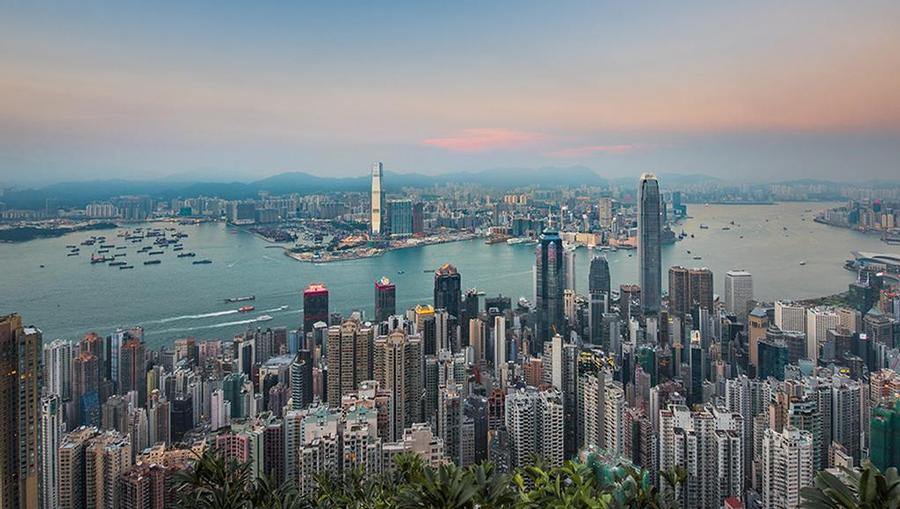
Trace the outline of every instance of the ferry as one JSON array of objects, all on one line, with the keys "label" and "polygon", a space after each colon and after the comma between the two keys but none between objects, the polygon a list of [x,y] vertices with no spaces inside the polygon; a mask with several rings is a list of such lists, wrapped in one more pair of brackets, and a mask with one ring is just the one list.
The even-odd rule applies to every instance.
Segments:
[{"label": "ferry", "polygon": [[263,315],[257,318],[258,323],[259,322],[269,321],[273,319],[273,317],[269,315]]},{"label": "ferry", "polygon": [[206,259],[202,260],[194,261],[192,262],[194,265],[205,264],[211,264],[212,262],[212,260]]},{"label": "ferry", "polygon": [[242,313],[250,312],[255,310],[255,306],[251,305],[246,305],[239,308],[238,311]]},{"label": "ferry", "polygon": [[144,262],[144,265],[152,265],[161,264],[161,260],[157,259],[153,259],[155,260],[149,260]]},{"label": "ferry", "polygon": [[249,296],[235,297],[223,299],[227,303],[231,303],[240,302],[251,301],[255,300],[255,295],[251,295]]},{"label": "ferry", "polygon": [[120,270],[128,269],[132,269],[135,267],[132,265],[124,265],[119,267]]},{"label": "ferry", "polygon": [[110,261],[110,259],[104,256],[100,256],[92,255],[90,262],[92,264],[103,263],[109,261]]}]

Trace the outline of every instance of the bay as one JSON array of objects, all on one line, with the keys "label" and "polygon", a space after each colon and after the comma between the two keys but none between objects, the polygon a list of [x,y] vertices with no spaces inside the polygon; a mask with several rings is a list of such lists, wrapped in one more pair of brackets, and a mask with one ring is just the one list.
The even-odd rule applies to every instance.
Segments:
[{"label": "bay", "polygon": [[[177,258],[173,252],[164,254],[160,265],[142,265],[149,257],[129,245],[126,258],[135,268],[128,271],[89,262],[91,248],[83,246],[81,256],[67,258],[65,245],[78,244],[91,235],[105,235],[116,245],[126,244],[113,231],[75,233],[58,238],[0,245],[0,313],[19,312],[25,322],[42,329],[46,340],[62,337],[76,340],[91,330],[106,335],[117,327],[144,326],[148,347],[157,348],[178,338],[227,339],[251,326],[297,328],[302,322],[302,289],[311,282],[324,282],[330,290],[330,310],[346,315],[356,308],[372,314],[375,281],[385,275],[397,284],[397,310],[432,301],[433,270],[446,262],[458,267],[465,288],[477,288],[489,295],[532,298],[533,245],[484,244],[483,239],[392,251],[380,257],[322,264],[301,263],[284,256],[281,250],[255,235],[217,223],[178,227],[190,236],[184,240],[185,251],[196,251],[196,258]],[[669,265],[706,266],[714,271],[716,292],[722,294],[725,270],[744,269],[753,274],[755,295],[757,299],[808,298],[844,291],[856,275],[842,267],[852,250],[894,252],[877,237],[813,223],[814,212],[835,205],[826,203],[787,203],[772,205],[689,205],[690,218],[679,227],[692,237],[663,248],[664,287]],[[637,282],[637,261],[635,251],[608,252],[613,285]],[[576,253],[577,291],[586,292],[589,261],[599,252],[581,248]],[[238,313],[241,304],[225,303],[225,298],[256,294],[253,313]],[[212,259],[211,265],[192,265],[191,260]],[[272,321],[256,322],[261,315],[272,315]]]}]

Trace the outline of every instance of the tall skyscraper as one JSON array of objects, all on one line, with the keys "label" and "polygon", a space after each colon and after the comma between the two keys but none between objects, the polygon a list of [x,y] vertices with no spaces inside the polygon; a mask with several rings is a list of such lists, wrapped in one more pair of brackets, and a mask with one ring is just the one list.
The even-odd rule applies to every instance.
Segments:
[{"label": "tall skyscraper", "polygon": [[37,509],[39,505],[39,462],[42,376],[41,364],[42,350],[42,335],[39,329],[23,326],[20,315],[13,314],[0,317],[0,438],[0,509]]},{"label": "tall skyscraper", "polygon": [[381,235],[384,222],[384,198],[382,188],[383,166],[381,162],[375,162],[372,166],[371,199],[370,232],[374,235]]},{"label": "tall skyscraper", "polygon": [[687,268],[679,266],[674,266],[669,269],[669,313],[682,318],[691,313],[695,305],[709,312],[713,312],[713,274],[708,268]]},{"label": "tall skyscraper", "polygon": [[402,200],[393,200],[387,203],[390,216],[390,232],[392,236],[409,236],[413,234],[413,201],[406,199]]},{"label": "tall skyscraper", "polygon": [[536,324],[534,341],[531,352],[541,352],[543,343],[550,340],[555,333],[565,334],[565,326],[563,294],[565,287],[563,264],[563,249],[562,240],[556,231],[546,230],[540,237],[540,241],[536,251],[535,277],[536,295]]},{"label": "tall skyscraper", "polygon": [[563,407],[561,394],[558,389],[552,387],[540,392],[534,387],[520,388],[508,394],[505,401],[505,421],[510,443],[510,459],[512,467],[522,467],[530,465],[536,455],[540,456],[551,466],[560,466],[564,458]]},{"label": "tall skyscraper", "polygon": [[121,394],[126,394],[131,391],[136,391],[138,399],[138,407],[145,407],[147,399],[147,390],[146,355],[144,343],[136,338],[132,338],[122,345],[120,349],[119,376],[119,388]]},{"label": "tall skyscraper", "polygon": [[59,395],[61,401],[69,401],[71,397],[72,369],[73,350],[71,340],[57,339],[43,346],[43,360],[45,393]]},{"label": "tall skyscraper", "polygon": [[660,309],[661,295],[661,244],[662,222],[660,192],[657,177],[651,173],[646,173],[641,176],[638,197],[638,234],[639,282],[642,298],[642,310],[645,315],[657,315]]},{"label": "tall skyscraper", "polygon": [[421,338],[416,335],[408,335],[402,330],[397,329],[386,336],[379,336],[375,341],[375,378],[381,387],[390,394],[391,402],[389,408],[389,435],[391,440],[398,440],[403,434],[404,429],[421,420],[421,415],[423,388],[423,359]]},{"label": "tall skyscraper", "polygon": [[60,478],[59,473],[58,452],[64,430],[61,402],[61,397],[56,394],[51,394],[41,399],[41,447],[40,451],[41,457],[41,489],[42,493],[41,508],[46,509],[57,509],[59,505],[59,486]]},{"label": "tall skyscraper", "polygon": [[813,439],[811,433],[788,426],[780,433],[772,429],[766,429],[763,436],[762,447],[762,497],[763,507],[775,509],[797,509],[801,504],[800,489],[813,485]]},{"label": "tall skyscraper", "polygon": [[395,284],[390,281],[387,277],[383,277],[375,283],[375,321],[379,323],[387,320],[389,316],[396,314],[396,291]]},{"label": "tall skyscraper", "polygon": [[461,277],[456,267],[448,263],[441,266],[435,271],[434,280],[434,308],[444,308],[451,316],[459,318],[460,314],[460,307],[462,298],[461,289]]},{"label": "tall skyscraper", "polygon": [[753,300],[753,289],[752,276],[749,272],[741,270],[732,270],[725,273],[725,290],[724,294],[725,302],[725,307],[728,313],[734,315],[743,321],[749,311],[750,302]]},{"label": "tall skyscraper", "polygon": [[565,277],[565,289],[571,290],[574,294],[577,290],[576,263],[576,251],[575,247],[564,248],[564,256],[563,261]]},{"label": "tall skyscraper", "polygon": [[825,341],[828,330],[837,329],[840,324],[840,318],[834,309],[822,307],[807,309],[807,323],[806,327],[807,339],[807,358],[811,360],[815,366],[819,357],[819,345]]},{"label": "tall skyscraper", "polygon": [[373,355],[372,351],[374,338],[372,328],[362,324],[358,315],[354,314],[351,318],[345,321],[339,326],[332,326],[328,330],[327,358],[328,356],[327,401],[330,407],[340,407],[342,396],[356,391],[359,383],[372,378],[372,363]]},{"label": "tall skyscraper", "polygon": [[594,344],[600,344],[602,335],[602,316],[609,310],[609,304],[611,288],[611,281],[608,261],[604,255],[593,257],[590,264],[588,285],[589,293],[589,321],[590,341]]},{"label": "tall skyscraper", "polygon": [[328,323],[329,317],[329,293],[327,287],[321,283],[312,283],[303,291],[303,309],[304,333],[312,332],[313,326],[316,322],[321,322]]}]

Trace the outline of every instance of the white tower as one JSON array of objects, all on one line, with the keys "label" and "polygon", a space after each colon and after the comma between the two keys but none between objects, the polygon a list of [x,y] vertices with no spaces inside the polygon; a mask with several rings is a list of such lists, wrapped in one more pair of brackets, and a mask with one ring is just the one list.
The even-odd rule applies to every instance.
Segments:
[{"label": "white tower", "polygon": [[384,200],[382,188],[383,165],[380,161],[372,164],[371,200],[371,233],[374,235],[379,235],[382,233],[384,206]]}]

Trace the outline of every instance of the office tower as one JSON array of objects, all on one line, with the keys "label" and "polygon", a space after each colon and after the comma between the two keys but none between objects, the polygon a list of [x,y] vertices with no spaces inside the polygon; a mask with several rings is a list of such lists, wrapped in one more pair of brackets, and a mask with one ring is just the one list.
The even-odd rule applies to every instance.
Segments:
[{"label": "office tower", "polygon": [[393,200],[388,203],[388,209],[390,213],[390,231],[392,236],[411,236],[413,233],[413,204],[411,200],[405,199],[403,200]]},{"label": "office tower", "polygon": [[[741,415],[717,408],[704,408],[698,411],[692,411],[684,405],[670,404],[666,409],[660,411],[659,434],[659,471],[664,471],[679,465],[687,470],[687,480],[682,489],[681,504],[683,508],[719,509],[724,499],[731,496],[741,496],[743,479],[742,437],[743,421]],[[660,490],[664,496],[672,496],[664,480],[660,478]]]},{"label": "office tower", "polygon": [[672,266],[669,271],[669,312],[680,318],[691,313],[695,305],[709,312],[713,312],[713,274],[708,268],[686,268],[679,266]]},{"label": "office tower", "polygon": [[305,408],[312,403],[314,398],[313,383],[313,358],[312,353],[308,350],[301,350],[297,355],[290,367],[290,381],[292,404],[292,409],[300,409]]},{"label": "office tower", "polygon": [[396,289],[394,284],[386,276],[375,282],[375,323],[387,321],[390,316],[396,314]]},{"label": "office tower", "polygon": [[565,289],[570,290],[573,294],[577,291],[576,284],[577,279],[576,274],[576,251],[575,247],[564,248],[563,264],[564,268]]},{"label": "office tower", "polygon": [[145,351],[145,344],[140,340],[136,338],[131,338],[124,343],[120,348],[119,377],[119,390],[120,394],[126,394],[131,391],[137,391],[137,406],[142,407],[146,407],[147,395],[147,381]]},{"label": "office tower", "polygon": [[703,348],[700,332],[696,330],[692,332],[690,343],[688,360],[689,368],[688,401],[692,404],[698,404],[703,402],[703,384],[706,379],[705,363],[707,362],[707,353]]},{"label": "office tower", "polygon": [[0,317],[0,435],[2,442],[0,449],[0,507],[26,509],[37,508],[39,503],[39,461],[42,375],[41,364],[42,352],[41,348],[42,336],[41,331],[31,326],[24,326],[18,313]]},{"label": "office tower", "polygon": [[57,339],[43,346],[44,394],[54,394],[59,395],[61,401],[69,401],[72,396],[71,392],[73,349],[71,340]]},{"label": "office tower", "polygon": [[789,363],[789,350],[787,345],[782,339],[771,339],[763,337],[757,342],[758,362],[757,376],[761,379],[772,377],[782,382],[785,377],[784,369]]},{"label": "office tower", "polygon": [[493,354],[494,376],[499,380],[501,377],[501,369],[506,363],[508,359],[507,349],[506,326],[506,319],[502,316],[497,316],[494,318],[493,335],[493,342],[494,350]]},{"label": "office tower", "polygon": [[62,416],[61,399],[58,394],[51,394],[42,398],[41,403],[40,447],[41,463],[41,508],[46,509],[56,509],[59,505],[59,475],[58,452],[64,430],[64,425]]},{"label": "office tower", "polygon": [[813,449],[812,454],[812,466],[814,473],[828,466],[827,461],[828,449],[830,442],[826,444],[824,437],[823,416],[819,409],[818,403],[814,395],[805,393],[799,397],[790,397],[787,403],[787,415],[785,424],[797,429],[809,432],[812,440]]},{"label": "office tower", "polygon": [[474,361],[477,365],[480,361],[484,361],[486,357],[486,347],[486,327],[484,321],[479,318],[474,318],[469,320],[468,327],[469,345],[472,349]]},{"label": "office tower", "polygon": [[758,342],[766,337],[769,324],[768,316],[765,310],[761,308],[756,308],[748,314],[748,332],[749,354],[749,364],[758,369],[759,365],[758,354]]},{"label": "office tower", "polygon": [[304,333],[308,333],[313,331],[313,325],[317,322],[329,322],[329,295],[328,290],[324,284],[320,283],[312,283],[303,291],[303,305]]},{"label": "office tower", "polygon": [[390,440],[398,440],[404,429],[422,420],[421,411],[423,388],[423,359],[421,338],[417,335],[408,335],[402,330],[394,330],[389,335],[378,337],[375,341],[375,379],[383,389],[389,393],[391,398],[390,413]]},{"label": "office tower", "polygon": [[860,441],[861,425],[861,414],[862,388],[860,382],[837,376],[833,376],[831,381],[832,397],[831,413],[832,417],[832,440],[842,445],[849,456],[853,458],[854,464],[859,464],[861,449]]},{"label": "office tower", "polygon": [[59,487],[58,492],[60,509],[86,509],[86,485],[85,468],[86,450],[92,438],[100,432],[94,427],[80,427],[75,430],[63,436],[58,450],[59,478]]},{"label": "office tower", "polygon": [[807,319],[807,312],[805,307],[788,302],[782,301],[776,301],[774,311],[774,322],[781,330],[792,331],[806,331]]},{"label": "office tower", "polygon": [[883,472],[890,467],[900,467],[900,398],[890,402],[886,401],[872,410],[870,424],[871,433],[870,450],[870,461]]},{"label": "office tower", "polygon": [[371,197],[370,231],[375,236],[381,235],[384,222],[384,199],[382,187],[383,167],[382,162],[375,162],[372,166]]},{"label": "office tower", "polygon": [[806,310],[807,321],[806,325],[807,343],[807,356],[816,366],[819,356],[819,345],[825,341],[827,332],[829,330],[838,328],[840,324],[840,319],[836,312],[831,308],[817,307]]},{"label": "office tower", "polygon": [[606,257],[601,255],[592,258],[590,265],[588,286],[589,290],[590,308],[589,306],[590,339],[591,343],[600,345],[602,336],[602,315],[609,310],[610,298],[610,276],[609,265]]},{"label": "office tower", "polygon": [[512,467],[522,467],[530,465],[535,455],[539,455],[551,466],[560,466],[564,458],[563,416],[562,399],[558,390],[552,387],[541,392],[532,386],[511,392],[506,396],[505,407],[505,420],[510,442],[510,459]]},{"label": "office tower", "polygon": [[604,197],[599,199],[598,208],[598,218],[601,228],[611,228],[613,216],[612,211],[612,198]]},{"label": "office tower", "polygon": [[750,302],[753,300],[753,289],[752,276],[749,272],[741,270],[733,270],[726,272],[724,297],[725,301],[725,308],[728,313],[737,317],[742,321],[749,311]]},{"label": "office tower", "polygon": [[86,507],[100,509],[115,509],[120,507],[121,487],[119,480],[120,476],[132,466],[132,451],[130,442],[127,436],[115,431],[108,431],[91,438],[85,449],[85,497]]},{"label": "office tower", "polygon": [[604,445],[607,450],[613,451],[618,455],[623,453],[625,448],[624,437],[624,414],[626,405],[625,400],[625,392],[621,383],[622,382],[614,381],[605,386],[603,423],[604,433]]},{"label": "office tower", "polygon": [[73,426],[84,425],[100,426],[99,381],[98,357],[88,351],[82,351],[73,361],[73,374],[72,393],[74,405]]},{"label": "office tower", "polygon": [[642,311],[644,315],[652,316],[658,314],[660,309],[661,293],[661,238],[662,226],[661,204],[658,181],[655,175],[648,173],[641,176],[638,197],[638,234],[639,284],[642,294]]},{"label": "office tower", "polygon": [[565,285],[563,265],[563,247],[561,238],[556,231],[546,230],[540,237],[539,245],[536,250],[536,269],[535,334],[531,352],[541,352],[543,343],[550,340],[556,333],[565,334],[565,326],[563,296]]},{"label": "office tower", "polygon": [[461,277],[455,266],[448,264],[444,264],[435,271],[434,280],[434,307],[444,309],[452,316],[459,318],[462,295],[461,292]]},{"label": "office tower", "polygon": [[813,440],[810,432],[787,426],[780,433],[772,429],[765,429],[762,444],[762,507],[774,509],[798,509],[801,503],[800,490],[812,484],[814,472],[813,467]]},{"label": "office tower", "polygon": [[332,407],[340,407],[342,396],[355,392],[360,382],[372,379],[372,367],[374,332],[372,328],[360,322],[359,314],[355,314],[339,326],[333,326],[328,329],[328,344],[327,353],[328,365],[327,388],[328,393],[327,398],[328,405]]}]

